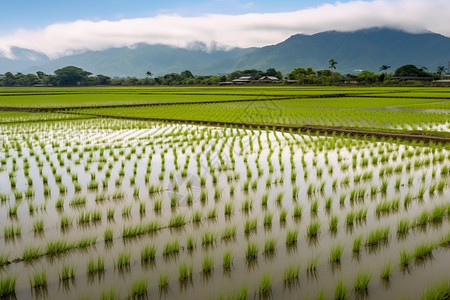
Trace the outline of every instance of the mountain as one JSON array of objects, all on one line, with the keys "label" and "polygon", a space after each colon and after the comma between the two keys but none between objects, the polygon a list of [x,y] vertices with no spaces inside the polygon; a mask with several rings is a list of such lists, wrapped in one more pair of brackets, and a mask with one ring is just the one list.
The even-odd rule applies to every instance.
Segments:
[{"label": "mountain", "polygon": [[50,59],[44,54],[31,50],[20,48],[15,47],[11,49],[11,51],[16,59],[9,59],[0,55],[0,74],[9,71],[14,72],[21,72],[30,68],[34,66],[38,66],[43,65],[50,62]]},{"label": "mountain", "polygon": [[425,67],[434,72],[438,66],[445,65],[450,61],[450,38],[430,32],[417,34],[386,28],[373,28],[351,32],[330,31],[309,35],[297,34],[278,44],[259,48],[234,49],[227,51],[220,50],[204,51],[205,46],[200,43],[194,48],[184,49],[161,45],[153,45],[139,44],[134,47],[113,48],[102,51],[92,51],[51,60],[43,54],[24,49],[14,49],[14,53],[19,59],[13,60],[0,57],[0,74],[9,71],[26,73],[40,71],[50,73],[59,68],[69,65],[75,65],[93,73],[121,77],[134,76],[143,78],[149,69],[155,76],[188,70],[195,74],[220,74],[227,73],[240,69],[256,69],[265,70],[271,67],[278,69],[285,73],[292,71],[296,67],[312,67],[317,70],[328,68],[328,61],[332,58],[338,62],[336,70],[342,73],[355,73],[359,70],[369,70],[378,72],[380,65],[390,65],[392,71],[405,64],[414,64],[420,67]]},{"label": "mountain", "polygon": [[200,45],[195,49],[188,49],[176,48],[164,45],[153,45],[139,44],[134,47],[113,48],[102,51],[91,51],[76,55],[68,56],[57,59],[37,67],[28,68],[26,73],[41,70],[47,73],[51,73],[57,69],[69,65],[80,67],[95,74],[102,74],[110,76],[125,77],[129,76],[144,77],[147,71],[151,71],[156,76],[174,72],[181,72],[185,70],[189,70],[194,74],[214,74],[222,72],[211,67],[219,61],[234,60],[252,51],[255,48],[241,49],[233,49],[228,51],[220,50],[214,50],[210,52],[204,51]]},{"label": "mountain", "polygon": [[257,49],[252,52],[241,57],[231,68],[240,69],[250,68],[264,69],[271,66],[275,66],[284,72],[292,70],[296,66],[306,67],[310,66],[314,69],[328,69],[328,61],[332,58],[338,62],[337,71],[344,73],[354,73],[360,70],[369,70],[377,72],[382,65],[390,65],[394,71],[399,66],[407,64],[414,64],[420,67],[425,66],[432,72],[436,71],[437,66],[446,65],[450,58],[450,38],[434,33],[411,34],[402,31],[384,28],[373,28],[352,32],[338,32],[334,31],[324,32],[312,35],[294,35],[282,43]]}]

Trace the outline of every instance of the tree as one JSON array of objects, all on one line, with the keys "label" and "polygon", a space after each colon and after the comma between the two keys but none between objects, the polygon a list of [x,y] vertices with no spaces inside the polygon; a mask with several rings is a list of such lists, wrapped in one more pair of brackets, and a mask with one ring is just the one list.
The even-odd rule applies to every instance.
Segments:
[{"label": "tree", "polygon": [[386,71],[392,67],[388,65],[382,65],[379,70],[379,71],[383,72]]},{"label": "tree", "polygon": [[442,75],[445,71],[445,67],[443,66],[438,66],[437,69],[437,74]]},{"label": "tree", "polygon": [[268,76],[277,76],[277,72],[276,69],[272,68],[270,68],[266,70],[265,75]]},{"label": "tree", "polygon": [[365,70],[363,70],[357,75],[357,79],[362,83],[367,84],[371,84],[375,83],[378,79],[378,75],[373,72]]},{"label": "tree", "polygon": [[336,70],[336,64],[338,64],[338,62],[333,59],[330,59],[329,62],[329,69],[331,70],[333,70],[331,69]]},{"label": "tree", "polygon": [[88,76],[92,74],[92,73],[83,70],[83,69],[73,66],[66,66],[66,67],[59,69],[55,71],[56,82],[58,86],[69,86],[84,85],[86,84],[88,80]]},{"label": "tree", "polygon": [[422,69],[417,68],[415,65],[409,64],[410,65],[405,65],[400,67],[395,71],[394,76],[401,77],[431,77],[430,74],[429,74]]},{"label": "tree", "polygon": [[151,71],[147,71],[146,73],[146,77],[147,76],[151,78],[153,75]]},{"label": "tree", "polygon": [[16,79],[14,75],[10,72],[6,72],[4,75],[3,84],[5,86],[14,86],[16,83]]}]

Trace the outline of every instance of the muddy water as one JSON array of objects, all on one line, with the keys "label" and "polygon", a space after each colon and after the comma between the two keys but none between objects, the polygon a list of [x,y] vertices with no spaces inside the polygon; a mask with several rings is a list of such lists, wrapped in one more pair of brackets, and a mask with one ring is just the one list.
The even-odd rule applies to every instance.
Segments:
[{"label": "muddy water", "polygon": [[[7,197],[0,207],[0,229],[11,224],[21,224],[22,230],[20,237],[0,240],[0,253],[8,253],[11,261],[22,256],[23,249],[33,244],[45,249],[48,241],[58,240],[77,241],[84,237],[97,237],[96,245],[83,249],[76,249],[54,257],[45,256],[28,263],[18,261],[0,269],[0,276],[17,275],[17,298],[99,298],[103,291],[114,288],[116,296],[123,298],[130,295],[133,282],[143,279],[148,282],[148,296],[169,299],[199,299],[233,295],[246,284],[249,298],[259,298],[259,283],[264,273],[271,274],[272,290],[269,298],[280,299],[315,298],[322,290],[327,298],[332,297],[338,280],[343,280],[351,297],[375,299],[404,297],[408,299],[419,298],[424,289],[439,280],[450,277],[450,256],[447,247],[438,247],[426,260],[413,260],[409,268],[399,267],[401,249],[412,251],[422,242],[435,242],[450,231],[448,215],[440,222],[412,228],[407,236],[401,238],[396,235],[397,222],[402,218],[413,220],[425,209],[431,211],[436,205],[449,203],[448,175],[439,175],[442,168],[449,165],[449,151],[432,148],[428,154],[425,148],[348,139],[302,136],[272,132],[147,123],[144,129],[142,123],[118,122],[114,127],[102,121],[64,122],[61,128],[29,127],[26,133],[4,127],[2,139],[9,142],[9,149],[1,148],[0,193]],[[373,229],[390,226],[389,240],[376,247],[362,246],[359,255],[352,252],[353,239],[361,234],[365,239]],[[154,233],[128,239],[121,238],[123,227],[157,220],[164,228]],[[352,286],[358,271],[368,272],[372,277],[367,294],[355,294]],[[387,215],[376,215],[375,210],[378,202],[401,198],[399,209]],[[44,291],[30,289],[29,277],[43,270],[47,271],[48,287]],[[150,264],[140,263],[140,250],[149,243],[157,246],[156,260]],[[87,262],[100,256],[105,259],[105,271],[94,276],[86,273]],[[367,208],[367,218],[350,226],[345,225],[347,212]],[[102,220],[86,224],[77,224],[81,212],[101,210]],[[300,264],[299,279],[289,286],[283,282],[284,269]],[[178,281],[178,266],[185,262],[193,265],[192,281],[182,282]],[[59,280],[59,271],[67,264],[77,266],[76,278],[65,282]],[[422,200],[415,197],[422,187],[428,189],[441,181],[448,182],[442,192],[425,193]],[[181,247],[177,255],[163,256],[163,248],[166,243],[177,239]],[[180,213],[186,217],[187,224],[177,228],[167,228],[170,217]],[[330,248],[341,245],[344,249],[340,264],[329,262]],[[249,261],[244,257],[248,242],[258,244],[258,259]],[[313,219],[321,223],[318,238],[307,238],[307,227]],[[222,269],[222,256],[228,249],[234,254],[233,265],[229,272]],[[298,229],[298,242],[289,248],[285,245],[286,231]],[[393,265],[392,279],[388,282],[380,279],[381,268],[389,262]],[[116,263],[121,252],[130,253],[131,259],[129,267],[118,269]],[[211,274],[202,273],[202,261],[206,255],[214,259],[214,268]],[[170,274],[169,290],[159,291],[157,278],[164,273]],[[267,238],[276,238],[276,251],[271,255],[262,253]],[[237,226],[236,236],[227,242],[219,236],[228,226]],[[201,240],[206,231],[218,235],[214,245],[203,246]],[[38,234],[32,232],[33,222],[39,219],[45,219],[45,231]],[[389,166],[393,168],[403,163],[402,171],[379,177],[379,171]],[[415,167],[413,161],[430,159],[444,155],[443,161]],[[257,218],[257,229],[247,234],[243,231],[246,220]],[[318,257],[317,270],[313,274],[306,272],[306,264],[313,257]],[[30,199],[15,200],[15,192],[24,192],[29,188],[35,192]],[[331,214],[339,217],[337,232],[329,232],[328,225]],[[351,190],[364,188],[365,192],[363,199],[350,201]],[[75,196],[86,196],[86,205],[78,207],[68,205]],[[72,218],[72,226],[62,231],[59,224],[61,216]],[[113,243],[103,242],[103,234],[106,229],[114,230]],[[356,174],[372,171],[372,178],[355,183]],[[292,218],[293,207],[298,204],[303,207],[302,218]],[[381,187],[383,179],[387,182],[386,192],[369,193],[372,186]],[[34,186],[29,187],[24,170],[25,157],[29,163],[29,174]],[[263,226],[263,219],[266,212],[273,213],[272,226]],[[196,210],[204,214],[199,224],[189,221]],[[372,164],[372,157],[380,158],[387,153],[390,158],[384,163]],[[97,189],[87,189],[92,173],[99,184]],[[233,214],[227,218],[224,213],[226,203],[233,203]],[[241,206],[246,199],[253,202],[252,210],[243,211]],[[188,237],[194,237],[196,247],[190,251],[186,247]],[[406,209],[402,202],[408,192],[414,199]],[[18,203],[17,217],[9,217],[8,209]],[[57,210],[54,205],[59,198],[64,198],[64,210]],[[163,199],[161,212],[153,211],[156,199]],[[161,192],[149,195],[150,185],[161,187]],[[279,217],[283,208],[288,212],[286,222],[280,222]],[[106,219],[106,211],[115,207],[114,219]],[[327,149],[326,144],[332,142],[348,146]],[[132,208],[129,216],[122,216],[122,209],[128,205]],[[71,126],[75,136],[67,139],[66,126]],[[421,152],[402,159],[402,153],[417,150]],[[145,214],[139,214],[139,202],[147,204]],[[95,202],[97,194],[107,194],[107,200]],[[318,213],[311,212],[310,206],[317,199]],[[215,208],[217,212],[216,218],[207,218],[207,213]],[[114,192],[123,192],[124,198],[111,199]],[[51,166],[61,178],[61,183],[56,183]],[[264,194],[268,194],[267,206],[260,205]],[[333,201],[328,211],[324,205],[330,196]],[[35,155],[31,155],[26,141],[31,141]],[[11,187],[9,175],[12,171],[16,187]],[[33,203],[36,209],[30,216],[28,203]],[[204,187],[200,183],[198,169],[206,181]],[[363,155],[370,160],[367,167],[362,165]],[[171,207],[172,197],[177,197],[178,206]],[[207,201],[200,201],[202,191],[207,193]],[[187,205],[188,194],[193,195],[193,204]],[[22,145],[21,156],[15,145],[16,141]],[[352,155],[356,155],[357,165],[352,168]],[[228,168],[221,170],[219,156]],[[186,176],[180,172],[188,161]],[[60,192],[59,184],[68,188],[65,193]],[[291,181],[291,169],[295,170],[297,176]],[[207,153],[210,153],[210,163],[215,170],[208,166]],[[45,186],[51,190],[50,195],[44,195]],[[342,205],[339,200],[342,194],[347,195]],[[112,162],[109,180],[105,175]],[[293,196],[293,186],[298,187],[298,194]],[[398,177],[401,181],[399,188],[394,187]],[[230,154],[236,159],[232,169]],[[411,170],[405,169],[409,160],[412,164]],[[65,165],[59,166],[58,153]],[[75,184],[81,185],[81,191],[75,191]],[[262,174],[257,175],[257,160]],[[314,187],[314,192],[308,193],[309,185]],[[200,167],[197,162],[196,154],[200,154]],[[43,183],[43,176],[48,177],[48,184]],[[251,177],[247,177],[247,168],[252,172]],[[179,167],[175,169],[175,153]],[[249,179],[248,191],[243,188]],[[274,168],[270,173],[268,160]],[[220,197],[214,196],[217,187]],[[281,192],[281,201],[275,201]],[[134,195],[135,188],[139,189],[138,195]],[[123,163],[123,176],[119,175]],[[261,150],[257,144],[260,136]],[[230,196],[232,186],[236,191]]]}]

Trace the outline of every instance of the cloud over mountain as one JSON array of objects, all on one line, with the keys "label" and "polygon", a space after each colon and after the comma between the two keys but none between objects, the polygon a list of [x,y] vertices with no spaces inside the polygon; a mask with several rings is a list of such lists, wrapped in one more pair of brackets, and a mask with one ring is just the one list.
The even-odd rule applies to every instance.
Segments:
[{"label": "cloud over mountain", "polygon": [[228,49],[234,47],[245,47],[262,46],[277,43],[296,33],[311,34],[327,30],[350,31],[371,27],[380,26],[395,28],[413,32],[431,31],[450,36],[450,19],[448,15],[450,8],[450,0],[375,0],[373,1],[352,1],[345,3],[326,4],[313,8],[283,13],[255,13],[238,15],[211,14],[192,17],[186,17],[178,15],[160,15],[148,18],[124,19],[117,21],[100,20],[102,21],[80,20],[74,22],[54,24],[41,29],[31,30],[19,30],[10,35],[0,36],[0,56],[13,58],[12,48],[17,47],[44,53],[52,59],[67,55],[93,50],[103,50],[114,47],[131,47],[139,43],[168,45],[176,47],[189,48],[204,42],[206,49]]}]

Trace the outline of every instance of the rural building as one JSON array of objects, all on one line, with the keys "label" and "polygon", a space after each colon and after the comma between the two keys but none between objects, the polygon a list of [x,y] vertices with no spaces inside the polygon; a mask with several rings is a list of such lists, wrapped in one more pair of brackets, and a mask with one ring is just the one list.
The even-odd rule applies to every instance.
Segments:
[{"label": "rural building", "polygon": [[253,77],[249,76],[243,76],[237,79],[232,80],[233,84],[247,84],[251,83],[254,79]]},{"label": "rural building", "polygon": [[278,78],[274,76],[265,76],[261,77],[258,81],[260,83],[283,83],[281,82],[283,81]]},{"label": "rural building", "polygon": [[432,83],[433,85],[438,86],[450,86],[450,75],[443,75],[440,80],[434,80]]}]

